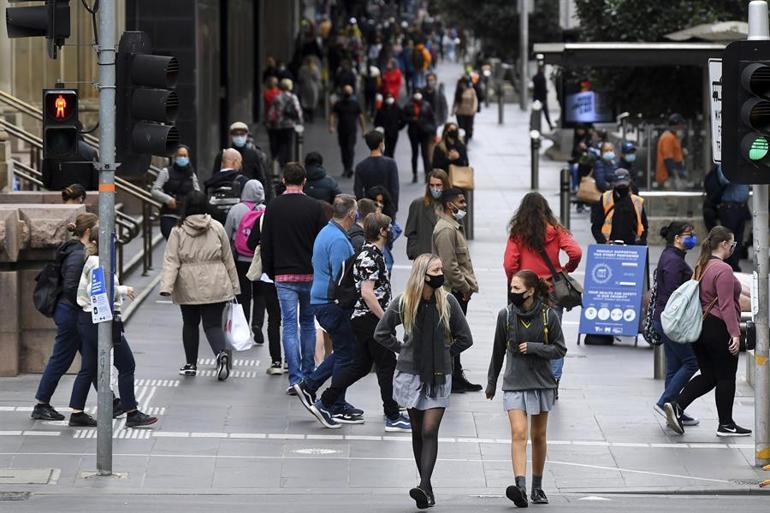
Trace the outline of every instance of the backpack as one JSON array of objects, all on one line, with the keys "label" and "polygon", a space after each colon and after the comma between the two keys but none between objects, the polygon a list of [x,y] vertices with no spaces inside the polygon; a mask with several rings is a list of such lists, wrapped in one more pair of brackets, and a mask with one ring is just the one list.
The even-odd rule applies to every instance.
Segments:
[{"label": "backpack", "polygon": [[254,254],[253,250],[249,249],[247,242],[252,229],[259,218],[264,214],[265,210],[264,208],[257,208],[257,205],[253,205],[248,212],[245,213],[240,222],[235,235],[234,245],[237,254],[244,257],[253,258]]},{"label": "backpack", "polygon": [[706,175],[704,179],[704,186],[707,200],[713,205],[719,205],[721,202],[722,195],[726,187],[720,183],[717,169],[715,168],[708,173]]},{"label": "backpack", "polygon": [[222,183],[214,187],[209,190],[209,203],[212,208],[211,216],[223,225],[231,208],[241,202],[241,195],[244,179],[239,175],[230,182]]},{"label": "backpack", "polygon": [[669,339],[678,343],[692,343],[698,340],[702,331],[703,318],[715,303],[717,298],[715,298],[704,312],[700,300],[700,280],[704,274],[701,274],[701,278],[688,280],[674,291],[667,302],[661,316],[661,322],[664,332]]},{"label": "backpack", "polygon": [[360,293],[356,286],[354,275],[354,266],[360,252],[357,252],[353,255],[345,260],[338,274],[335,279],[330,285],[330,296],[342,309],[352,309],[355,305],[360,297]]},{"label": "backpack", "polygon": [[62,288],[61,267],[61,257],[57,254],[56,261],[52,263],[48,263],[37,275],[35,279],[36,283],[33,293],[33,304],[38,311],[45,316],[51,318],[53,317]]},{"label": "backpack", "polygon": [[642,334],[644,338],[651,346],[662,345],[662,339],[659,332],[654,328],[653,323],[655,308],[658,292],[657,273],[658,269],[655,269],[653,276],[653,284],[650,290],[649,302],[643,322]]}]

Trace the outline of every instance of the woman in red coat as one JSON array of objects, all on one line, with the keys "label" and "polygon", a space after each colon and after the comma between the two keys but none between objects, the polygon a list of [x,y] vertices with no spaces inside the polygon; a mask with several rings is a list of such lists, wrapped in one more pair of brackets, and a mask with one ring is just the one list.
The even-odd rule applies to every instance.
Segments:
[{"label": "woman in red coat", "polygon": [[386,70],[382,76],[382,81],[381,86],[383,97],[390,93],[395,99],[398,103],[403,80],[403,77],[395,59],[389,59]]},{"label": "woman in red coat", "polygon": [[[563,270],[569,273],[575,271],[579,264],[582,256],[582,250],[568,230],[562,226],[554,216],[546,199],[536,191],[525,195],[518,209],[509,223],[509,236],[506,247],[503,265],[509,285],[514,274],[521,270],[531,270],[551,284],[552,278],[549,268],[542,255],[544,250],[557,272]],[[564,362],[562,358],[555,360],[551,360],[552,370],[558,384],[561,377]],[[568,255],[568,262],[562,266],[559,257],[562,250]],[[563,312],[563,307],[551,305],[561,321]]]}]

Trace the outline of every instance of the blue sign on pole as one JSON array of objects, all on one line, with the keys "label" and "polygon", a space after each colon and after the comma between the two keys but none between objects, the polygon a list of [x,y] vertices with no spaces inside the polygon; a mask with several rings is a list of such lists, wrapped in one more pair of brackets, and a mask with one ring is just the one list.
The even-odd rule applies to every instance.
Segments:
[{"label": "blue sign on pole", "polygon": [[646,270],[647,246],[599,245],[589,245],[586,272],[584,283],[583,304],[579,328],[579,333],[624,336],[636,336],[639,331],[642,301],[646,283]]}]

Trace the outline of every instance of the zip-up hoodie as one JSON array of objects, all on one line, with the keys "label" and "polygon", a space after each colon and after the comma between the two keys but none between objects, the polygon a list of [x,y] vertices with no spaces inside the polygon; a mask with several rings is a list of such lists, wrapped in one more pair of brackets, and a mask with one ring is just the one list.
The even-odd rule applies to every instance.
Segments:
[{"label": "zip-up hoodie", "polygon": [[[488,372],[487,394],[494,394],[504,358],[506,362],[502,391],[517,391],[547,389],[553,389],[557,386],[550,365],[550,360],[563,357],[567,351],[560,323],[557,315],[551,308],[545,308],[539,299],[531,310],[524,312],[512,305],[501,310],[498,315],[493,351]],[[518,345],[527,342],[527,354],[519,353]],[[545,327],[547,323],[547,342]]]},{"label": "zip-up hoodie", "polygon": [[238,261],[245,262],[251,262],[252,258],[238,255],[234,247],[237,231],[245,214],[250,210],[257,208],[265,209],[264,204],[265,195],[263,185],[257,179],[253,179],[246,182],[241,193],[241,202],[233,206],[228,213],[224,227],[228,238],[231,242],[232,246],[233,255],[236,256]]}]

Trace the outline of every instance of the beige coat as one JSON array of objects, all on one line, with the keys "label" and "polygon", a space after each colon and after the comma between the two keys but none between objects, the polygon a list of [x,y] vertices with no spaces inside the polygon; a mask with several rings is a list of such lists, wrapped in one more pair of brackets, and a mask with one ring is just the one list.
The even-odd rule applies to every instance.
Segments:
[{"label": "beige coat", "polygon": [[454,104],[455,115],[473,116],[477,113],[478,105],[478,99],[475,91],[472,87],[468,87],[463,91],[459,103]]},{"label": "beige coat", "polygon": [[230,301],[240,292],[239,282],[229,240],[222,225],[208,215],[192,215],[186,219],[183,225],[172,230],[165,251],[160,291],[162,295],[171,294],[174,303],[183,305],[209,304]]},{"label": "beige coat", "polygon": [[439,256],[442,262],[445,279],[445,288],[451,292],[459,292],[465,294],[474,293],[479,291],[478,283],[474,273],[467,242],[460,228],[460,224],[454,219],[442,213],[438,217],[433,233],[433,253]]}]

